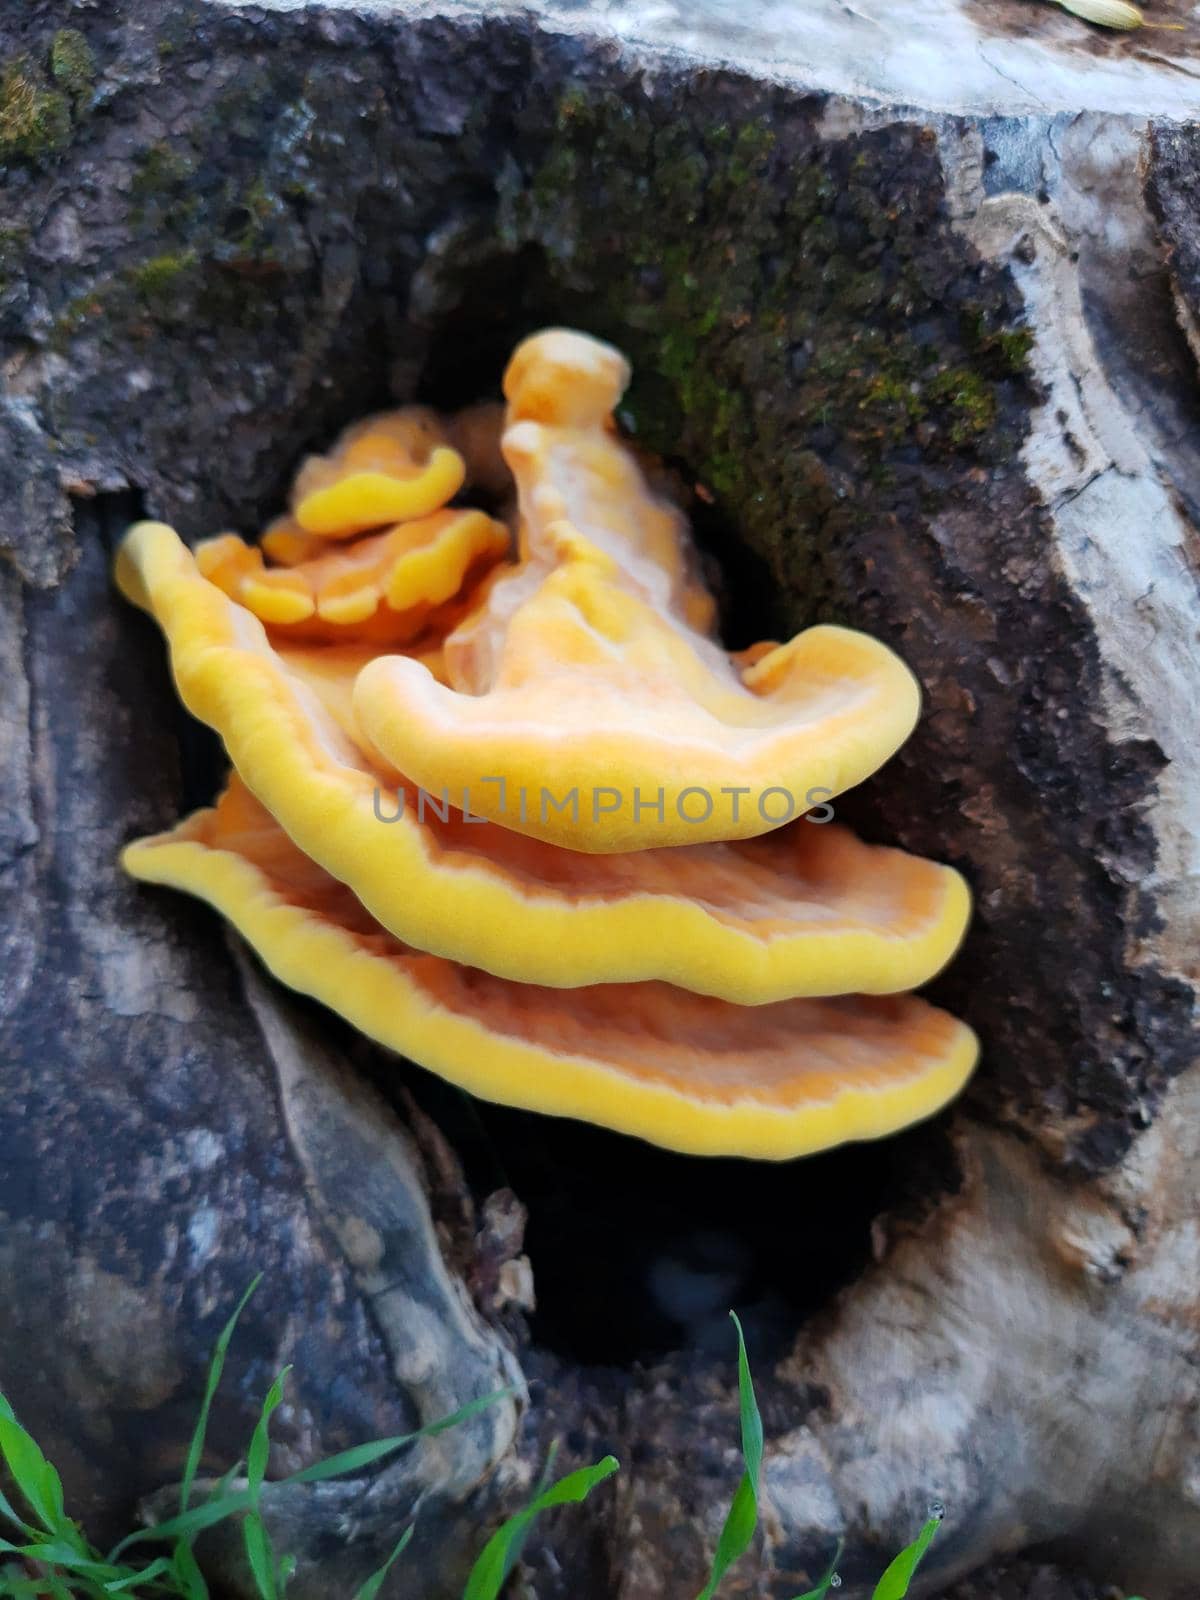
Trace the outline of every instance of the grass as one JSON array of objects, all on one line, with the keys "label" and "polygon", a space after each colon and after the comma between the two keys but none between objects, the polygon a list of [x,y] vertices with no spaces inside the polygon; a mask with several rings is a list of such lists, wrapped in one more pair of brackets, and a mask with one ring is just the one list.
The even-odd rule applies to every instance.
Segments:
[{"label": "grass", "polygon": [[[229,1518],[240,1517],[247,1562],[259,1600],[284,1600],[295,1560],[275,1553],[259,1503],[268,1461],[270,1418],[281,1401],[289,1368],[281,1372],[266,1395],[245,1458],[244,1486],[233,1488],[237,1465],[193,1504],[211,1406],[240,1315],[259,1279],[249,1286],[217,1340],[180,1484],[178,1514],[152,1526],[136,1530],[105,1555],[90,1544],[78,1524],[66,1515],[61,1479],[0,1391],[0,1458],[23,1509],[18,1510],[0,1486],[0,1526],[8,1524],[9,1537],[0,1537],[0,1597],[98,1600],[130,1595],[148,1600],[209,1600],[210,1592],[193,1548],[199,1533]],[[467,1579],[461,1600],[499,1600],[534,1521],[546,1510],[580,1502],[619,1469],[612,1455],[551,1482],[554,1451],[530,1502],[500,1526],[484,1546]],[[719,1537],[707,1583],[696,1600],[714,1600],[727,1571],[749,1550],[756,1530],[763,1459],[763,1431],[741,1325],[731,1312],[736,1330],[743,1472]],[[312,1483],[363,1470],[421,1439],[446,1431],[515,1391],[504,1388],[418,1431],[349,1449],[290,1475],[281,1482]],[[874,1589],[873,1600],[902,1600],[945,1514],[936,1505],[915,1540],[892,1561]],[[356,1590],[352,1600],[375,1600],[392,1566],[401,1559],[414,1531],[410,1523],[381,1567]],[[836,1569],[840,1546],[817,1586],[794,1600],[822,1600],[841,1584]]]}]

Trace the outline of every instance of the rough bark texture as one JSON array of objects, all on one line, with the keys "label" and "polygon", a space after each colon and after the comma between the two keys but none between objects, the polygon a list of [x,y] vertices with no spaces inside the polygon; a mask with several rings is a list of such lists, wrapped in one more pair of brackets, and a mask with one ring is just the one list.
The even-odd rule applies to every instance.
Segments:
[{"label": "rough bark texture", "polygon": [[[979,914],[966,949],[935,989],[984,1036],[985,1063],[962,1105],[948,1118],[863,1157],[765,1178],[628,1149],[613,1137],[586,1144],[594,1179],[626,1181],[601,1250],[638,1252],[643,1193],[667,1234],[702,1183],[770,1200],[772,1260],[754,1267],[777,1361],[760,1369],[769,1447],[762,1594],[794,1594],[844,1535],[849,1597],[921,1520],[927,1502],[952,1513],[927,1568],[930,1593],[994,1556],[1043,1543],[1156,1599],[1188,1594],[1200,1565],[1194,1012],[1200,762],[1190,733],[1199,688],[1193,522],[1200,515],[1194,341],[1200,256],[1196,133],[1182,35],[1148,50],[1014,7],[924,2],[905,16],[910,50],[865,66],[896,8],[787,8],[747,37],[720,31],[728,9],[385,7],[353,12],[114,0],[0,7],[0,865],[6,876],[0,1047],[6,1108],[0,1161],[0,1380],[60,1463],[79,1512],[111,1531],[138,1497],[177,1475],[206,1351],[253,1273],[263,1271],[214,1417],[212,1466],[236,1457],[255,1403],[283,1361],[296,1363],[289,1407],[278,1415],[279,1471],[368,1436],[395,1433],[517,1376],[518,1212],[503,1201],[477,1219],[452,1154],[426,1119],[394,1102],[420,1076],[382,1059],[236,960],[212,918],[183,901],[124,883],[114,865],[122,840],[166,823],[207,791],[215,752],[175,710],[160,648],[107,589],[107,547],[138,499],[187,535],[254,530],[303,450],[392,395],[453,403],[486,394],[520,333],[552,320],[614,338],[635,361],[625,423],[693,486],[700,533],[722,566],[731,642],[828,619],[850,620],[894,644],[928,696],[919,733],[885,773],[838,807],[871,834],[953,862],[970,876]],[[282,1542],[302,1555],[296,1593],[348,1592],[406,1515],[420,1511],[399,1595],[455,1593],[465,1557],[546,1439],[565,1437],[564,1463],[611,1447],[623,1457],[616,1491],[529,1550],[527,1591],[541,1600],[692,1595],[736,1477],[736,1385],[712,1342],[627,1370],[598,1371],[558,1352],[518,1350],[533,1393],[520,1441],[509,1402],[373,1478],[273,1503]],[[831,1233],[846,1267],[874,1261],[814,1318],[797,1327],[798,1288]],[[491,1124],[513,1140],[574,1150],[581,1135],[535,1119]],[[210,1559],[231,1575],[235,1551],[214,1543]]]}]

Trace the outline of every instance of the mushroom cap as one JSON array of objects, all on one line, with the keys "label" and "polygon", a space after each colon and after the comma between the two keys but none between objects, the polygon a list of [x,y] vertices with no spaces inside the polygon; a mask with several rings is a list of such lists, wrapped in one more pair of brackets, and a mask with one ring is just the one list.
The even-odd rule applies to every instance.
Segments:
[{"label": "mushroom cap", "polygon": [[445,505],[463,485],[467,470],[461,454],[449,445],[446,430],[437,414],[423,407],[409,407],[367,418],[345,431],[329,455],[308,457],[299,472],[292,493],[292,517],[303,531],[340,540],[396,522],[426,516]]},{"label": "mushroom cap", "polygon": [[[476,636],[467,673],[491,673],[490,687],[473,693],[460,692],[462,642],[446,640],[451,685],[440,684],[417,663],[398,655],[382,655],[364,667],[355,688],[355,711],[365,735],[395,768],[418,785],[471,796],[473,808],[506,827],[582,852],[628,852],[653,847],[758,836],[871,776],[907,739],[920,713],[919,686],[900,658],[872,637],[840,627],[819,625],[773,647],[742,668],[680,620],[661,612],[629,587],[611,560],[564,526],[558,564],[521,599],[490,656]],[[514,580],[499,580],[492,591],[492,615]],[[502,775],[512,798],[489,780]],[[578,809],[560,803],[573,793]]]},{"label": "mushroom cap", "polygon": [[[473,788],[470,817],[442,803],[442,785],[430,787],[428,806],[373,747],[357,721],[354,686],[373,658],[371,645],[326,646],[273,641],[258,620],[200,575],[191,553],[165,524],[142,523],[131,529],[119,552],[117,576],[124,593],[156,618],[167,637],[176,684],[187,709],[218,732],[245,783],[314,862],[350,887],[378,923],[410,944],[513,979],[555,987],[656,978],[749,1006],[833,991],[891,992],[926,981],[949,959],[965,928],[970,898],[963,880],[949,868],[860,842],[837,826],[801,822],[766,838],[606,856],[564,850],[501,827],[483,824]],[[432,636],[413,645],[434,665],[439,642]]]},{"label": "mushroom cap", "polygon": [[914,996],[796,999],[751,1009],[655,983],[605,985],[568,991],[515,983],[406,947],[376,924],[352,893],[307,858],[235,777],[216,809],[198,812],[172,832],[128,846],[123,861],[134,877],[195,893],[225,915],[284,983],[329,1005],[365,1034],[486,1099],[591,1121],[683,1152],[789,1159],[844,1142],[880,1137],[936,1112],[962,1088],[975,1063],[978,1042],[966,1026]]},{"label": "mushroom cap", "polygon": [[[365,668],[356,687],[355,711],[366,737],[416,784],[478,794],[477,809],[503,826],[582,852],[621,852],[759,835],[871,775],[908,738],[920,712],[917,682],[893,651],[866,635],[830,625],[810,628],[785,644],[755,647],[732,658],[710,637],[714,614],[682,514],[653,493],[632,451],[617,436],[612,413],[630,373],[620,352],[582,335],[554,328],[520,344],[504,377],[509,424],[501,443],[518,488],[520,566],[499,573],[472,619],[445,643],[446,684],[402,656],[382,657]],[[490,778],[501,776],[526,805],[504,805]],[[555,799],[578,792],[581,811],[540,801],[547,790]]]},{"label": "mushroom cap", "polygon": [[199,571],[261,620],[297,636],[346,640],[350,637],[400,643],[416,637],[427,624],[431,609],[455,598],[473,573],[506,554],[510,540],[506,526],[475,510],[447,509],[398,525],[382,533],[339,544],[276,528],[274,544],[294,558],[289,564],[266,568],[262,550],[229,533],[200,544],[195,551]]}]

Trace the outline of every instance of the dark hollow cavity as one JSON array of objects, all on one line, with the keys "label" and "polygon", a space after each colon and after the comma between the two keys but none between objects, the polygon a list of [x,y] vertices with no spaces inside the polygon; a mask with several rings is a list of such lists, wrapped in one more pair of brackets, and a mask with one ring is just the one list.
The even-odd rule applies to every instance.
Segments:
[{"label": "dark hollow cavity", "polygon": [[533,1266],[537,1306],[530,1323],[534,1342],[566,1358],[592,1365],[628,1365],[682,1349],[727,1360],[733,1340],[727,1312],[735,1309],[760,1360],[782,1356],[801,1323],[860,1273],[871,1259],[873,1224],[882,1211],[904,1212],[954,1184],[946,1138],[937,1123],[877,1143],[857,1144],[783,1164],[681,1155],[601,1128],[476,1101],[423,1072],[415,1086],[416,1097],[453,1143],[477,1198],[499,1187],[511,1187],[530,1211],[525,1244]]}]

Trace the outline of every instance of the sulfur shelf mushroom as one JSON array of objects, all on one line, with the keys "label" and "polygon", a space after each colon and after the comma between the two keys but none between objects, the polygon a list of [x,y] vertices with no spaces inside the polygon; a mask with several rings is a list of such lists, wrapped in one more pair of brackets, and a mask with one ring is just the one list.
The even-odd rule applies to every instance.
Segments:
[{"label": "sulfur shelf mushroom", "polygon": [[[229,535],[191,552],[161,523],[133,527],[117,558],[120,587],[161,624],[183,702],[222,736],[235,770],[220,804],[125,853],[133,875],[196,892],[227,915],[284,981],[331,1004],[367,1034],[482,1095],[619,1128],[682,1150],[782,1158],[891,1131],[934,1111],[962,1087],[978,1049],[970,1029],[908,994],[947,961],[966,927],[969,893],[953,870],[861,842],[840,826],[787,819],[872,772],[905,738],[919,709],[915,680],[883,645],[845,629],[820,628],[728,656],[713,639],[714,612],[682,515],[653,491],[612,421],[629,369],[613,349],[555,329],[521,345],[507,370],[505,428],[494,405],[448,419],[417,408],[367,420],[300,473],[289,516],[272,525],[257,551]],[[508,532],[486,515],[445,505],[467,474],[500,507],[518,489],[518,561],[504,563]]]},{"label": "sulfur shelf mushroom", "polygon": [[746,1005],[829,992],[892,992],[924,982],[949,959],[965,928],[970,896],[954,871],[895,851],[866,846],[838,827],[802,821],[767,838],[607,856],[565,851],[434,803],[426,804],[372,749],[354,719],[353,684],[372,657],[371,646],[305,646],[273,642],[257,619],[200,575],[190,552],[165,524],[142,523],[131,530],[119,554],[117,576],[124,593],[156,618],[168,639],[176,684],[189,710],[219,733],[240,776],[308,856],[351,889],[380,924],[408,943],[506,977],[555,987],[657,978]]},{"label": "sulfur shelf mushroom", "polygon": [[463,485],[467,470],[462,455],[449,444],[445,429],[436,414],[422,407],[410,407],[366,419],[345,432],[329,455],[309,457],[300,470],[292,494],[292,515],[302,531],[341,540],[395,522],[426,516],[445,505]]},{"label": "sulfur shelf mushroom", "polygon": [[[446,509],[345,544],[311,539],[306,547],[292,542],[286,552],[296,558],[288,564],[267,569],[260,549],[229,533],[198,545],[195,558],[202,574],[263,621],[297,637],[400,643],[414,638],[428,625],[433,609],[456,598],[470,578],[501,558],[509,548],[507,527],[476,510]],[[276,529],[275,548],[283,546],[286,534]]]},{"label": "sulfur shelf mushroom", "polygon": [[[681,517],[651,495],[632,455],[616,437],[611,414],[629,374],[619,353],[582,336],[552,329],[518,347],[505,378],[510,418],[502,445],[517,484],[521,519],[521,566],[495,582],[484,607],[445,647],[448,686],[404,656],[382,656],[365,666],[355,687],[355,714],[366,738],[417,785],[470,795],[477,810],[503,826],[582,852],[619,852],[754,836],[868,777],[905,742],[919,714],[919,687],[899,658],[873,638],[836,626],[811,627],[788,642],[729,657],[708,635],[711,607],[706,607]],[[505,775],[507,788],[484,784],[494,774]],[[576,793],[580,806],[560,803]]]},{"label": "sulfur shelf mushroom", "polygon": [[170,833],[129,846],[124,859],[133,876],[197,894],[228,918],[282,981],[332,1006],[364,1033],[487,1099],[592,1121],[681,1151],[786,1160],[849,1140],[879,1137],[935,1112],[960,1090],[975,1062],[977,1043],[968,1027],[915,997],[799,999],[751,1009],[654,983],[599,986],[566,992],[507,981],[404,946],[375,924],[354,896],[300,852],[235,777],[216,809],[198,812]]}]

